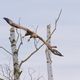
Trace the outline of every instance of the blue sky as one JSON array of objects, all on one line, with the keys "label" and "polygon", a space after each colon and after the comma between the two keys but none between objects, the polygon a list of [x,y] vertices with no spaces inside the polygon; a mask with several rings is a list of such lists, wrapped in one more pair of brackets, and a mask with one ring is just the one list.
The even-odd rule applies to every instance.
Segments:
[{"label": "blue sky", "polygon": [[[52,25],[52,29],[54,28],[54,24],[55,20],[57,17],[59,13],[60,9],[62,9],[62,13],[59,21],[57,27],[57,29],[55,33],[52,37],[52,44],[58,45],[57,46],[59,51],[61,51],[64,56],[64,58],[62,58],[52,55],[53,65],[52,64],[53,68],[54,78],[56,80],[79,80],[80,68],[80,62],[79,64],[80,56],[80,45],[79,40],[80,42],[80,35],[79,37],[80,31],[80,1],[78,0],[43,0],[0,0],[0,46],[4,46],[5,47],[9,50],[10,50],[10,44],[8,39],[9,35],[9,31],[10,27],[9,26],[3,19],[3,17],[8,17],[12,19],[13,20],[18,23],[19,18],[21,18],[21,24],[26,26],[26,25],[33,30],[33,26],[39,26],[38,34],[41,36],[45,38],[46,36],[46,27],[49,23],[50,24]],[[47,73],[46,72],[46,67],[45,50],[44,52],[45,45],[40,51],[39,50],[37,55],[37,53],[27,62],[22,66],[22,71],[23,69],[25,73],[27,70],[25,71],[25,66],[34,68],[39,74],[44,75],[45,79],[46,80]],[[0,64],[4,64],[9,62],[8,61],[12,58],[10,56],[5,53],[6,52],[0,49],[0,60],[1,60]],[[20,59],[24,58],[25,54],[21,54],[22,52],[25,53],[25,50],[22,49],[20,55],[19,54]],[[27,44],[32,44],[26,49],[29,49],[29,53],[30,51],[30,46],[32,49],[32,45],[34,44],[29,43]],[[29,55],[28,53],[27,55]]]}]

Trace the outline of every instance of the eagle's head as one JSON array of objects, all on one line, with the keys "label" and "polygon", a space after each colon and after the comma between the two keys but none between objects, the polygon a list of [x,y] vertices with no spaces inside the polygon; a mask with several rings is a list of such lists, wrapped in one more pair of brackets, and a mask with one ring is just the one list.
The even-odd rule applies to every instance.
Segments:
[{"label": "eagle's head", "polygon": [[13,23],[12,20],[11,20],[8,18],[5,17],[3,18],[7,23],[12,24]]}]

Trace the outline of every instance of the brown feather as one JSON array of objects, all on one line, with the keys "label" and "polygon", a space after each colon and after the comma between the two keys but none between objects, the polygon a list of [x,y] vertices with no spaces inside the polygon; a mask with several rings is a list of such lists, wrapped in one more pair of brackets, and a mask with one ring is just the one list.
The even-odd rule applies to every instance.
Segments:
[{"label": "brown feather", "polygon": [[11,20],[8,18],[3,17],[5,18],[2,19],[6,20],[7,23],[12,26],[19,29],[25,30],[26,32],[25,36],[31,35],[29,36],[32,38],[39,38],[48,48],[52,53],[59,56],[63,56],[60,52],[55,49],[51,48],[53,47],[49,45],[51,44],[49,44],[45,41],[44,41],[42,37],[39,36],[35,33],[29,29],[19,25],[15,23]]}]

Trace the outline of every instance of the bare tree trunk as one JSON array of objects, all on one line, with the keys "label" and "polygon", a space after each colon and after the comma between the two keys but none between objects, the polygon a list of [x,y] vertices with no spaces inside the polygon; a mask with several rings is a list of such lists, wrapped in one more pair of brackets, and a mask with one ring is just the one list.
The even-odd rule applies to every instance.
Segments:
[{"label": "bare tree trunk", "polygon": [[[51,56],[51,52],[47,47],[46,52],[47,65],[48,76],[48,80],[53,80],[53,79],[52,66]],[[51,33],[50,30],[51,27],[50,24],[47,26],[47,38],[49,38]],[[48,41],[49,44],[51,44],[50,38]]]},{"label": "bare tree trunk", "polygon": [[11,28],[10,31],[10,38],[11,46],[13,57],[13,63],[14,75],[14,80],[21,80],[19,79],[20,75],[20,72],[18,60],[18,52],[16,46],[15,33],[15,32],[14,28]]}]

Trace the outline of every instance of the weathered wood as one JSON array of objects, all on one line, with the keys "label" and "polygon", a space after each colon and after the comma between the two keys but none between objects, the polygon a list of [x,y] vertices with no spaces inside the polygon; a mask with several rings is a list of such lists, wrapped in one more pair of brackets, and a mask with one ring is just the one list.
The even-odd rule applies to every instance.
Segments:
[{"label": "weathered wood", "polygon": [[[51,52],[47,47],[46,50],[46,54],[47,66],[48,76],[48,80],[53,80],[53,79],[52,66],[51,56]],[[47,25],[47,40],[50,36],[51,32],[50,33],[51,26],[49,25],[51,24]],[[50,44],[51,44],[51,37],[47,42]]]}]

